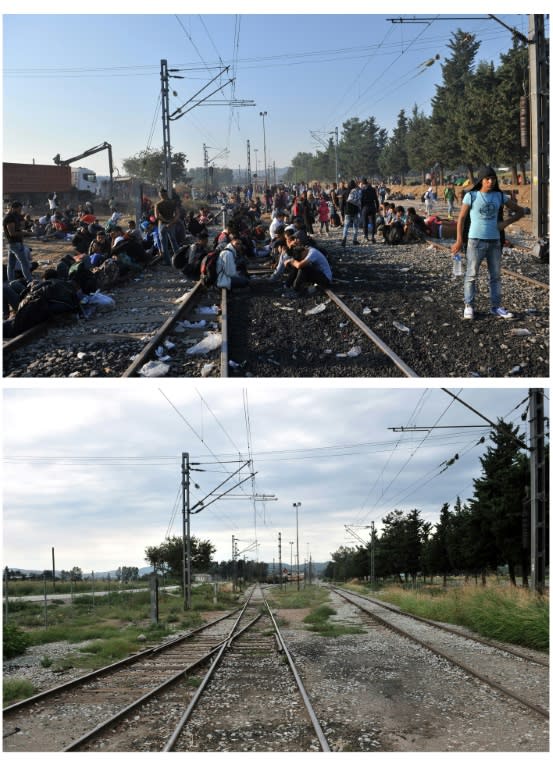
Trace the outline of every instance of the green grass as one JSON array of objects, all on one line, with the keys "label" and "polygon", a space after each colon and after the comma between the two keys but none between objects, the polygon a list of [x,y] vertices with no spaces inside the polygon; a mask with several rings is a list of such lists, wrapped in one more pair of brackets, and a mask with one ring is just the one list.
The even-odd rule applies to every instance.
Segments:
[{"label": "green grass", "polygon": [[490,639],[511,643],[542,651],[549,651],[549,604],[547,599],[537,597],[525,590],[517,588],[487,586],[483,587],[464,586],[447,590],[438,590],[434,588],[430,593],[413,591],[405,591],[397,588],[380,591],[379,598],[392,603],[404,610],[422,617],[463,626],[468,628]]},{"label": "green grass", "polygon": [[[237,604],[237,596],[219,588],[217,606],[213,605],[213,586],[201,585],[192,589],[192,610],[184,610],[182,594],[159,592],[159,624],[153,624],[150,619],[150,592],[130,593],[112,593],[108,596],[96,596],[93,603],[91,595],[80,595],[71,603],[48,605],[46,613],[42,604],[17,602],[17,609],[13,611],[10,602],[10,616],[15,624],[9,633],[5,633],[5,640],[11,638],[9,650],[5,644],[4,655],[21,653],[24,648],[59,641],[66,641],[70,644],[87,643],[78,650],[73,649],[63,658],[56,661],[53,667],[62,668],[97,669],[141,650],[144,646],[158,644],[169,634],[178,631],[191,629],[203,623],[201,610],[225,610],[235,608]],[[46,648],[42,661],[48,665],[48,653]],[[140,635],[146,636],[145,642],[137,640]],[[23,642],[22,650],[18,649]]]},{"label": "green grass", "polygon": [[29,680],[13,678],[8,680],[3,680],[3,706],[7,706],[13,702],[22,700],[28,698],[36,693],[37,689]]},{"label": "green grass", "polygon": [[[329,621],[330,617],[337,612],[329,605],[330,597],[328,590],[313,585],[297,590],[295,585],[288,585],[287,590],[273,589],[269,592],[268,600],[274,607],[286,609],[300,609],[311,608],[310,613],[303,619],[307,629],[327,637],[336,637],[346,634],[358,634],[363,632],[362,628],[345,625]],[[279,617],[279,626],[284,626],[287,622]]]}]

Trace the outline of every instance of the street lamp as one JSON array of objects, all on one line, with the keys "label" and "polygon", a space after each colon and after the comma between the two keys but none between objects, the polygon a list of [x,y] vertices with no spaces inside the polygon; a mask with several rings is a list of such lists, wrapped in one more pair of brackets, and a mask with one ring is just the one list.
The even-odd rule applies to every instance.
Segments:
[{"label": "street lamp", "polygon": [[299,534],[298,515],[299,507],[301,506],[301,502],[294,502],[293,506],[296,512],[296,546],[297,568],[297,577],[298,575],[297,590],[299,591],[300,588],[299,583]]},{"label": "street lamp", "polygon": [[265,189],[267,186],[267,168],[266,149],[266,145],[265,122],[265,118],[267,115],[267,111],[263,111],[258,114],[262,117],[263,127],[263,131],[264,153],[264,183]]},{"label": "street lamp", "polygon": [[293,547],[294,541],[290,541],[289,543],[291,548],[290,563],[290,577],[292,577],[293,571]]}]

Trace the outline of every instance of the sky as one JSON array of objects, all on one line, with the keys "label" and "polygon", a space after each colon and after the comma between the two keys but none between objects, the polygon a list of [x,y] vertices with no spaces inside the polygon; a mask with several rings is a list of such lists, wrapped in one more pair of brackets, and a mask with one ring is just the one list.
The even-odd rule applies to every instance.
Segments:
[{"label": "sky", "polygon": [[[204,143],[210,163],[246,172],[249,140],[251,173],[264,174],[264,167],[287,167],[298,152],[315,152],[324,148],[335,131],[349,118],[374,116],[378,125],[392,132],[402,107],[410,115],[415,104],[429,115],[436,85],[441,83],[441,65],[449,53],[448,42],[459,27],[481,40],[479,57],[499,64],[499,54],[511,48],[511,34],[499,22],[484,18],[475,2],[464,3],[464,13],[480,19],[449,20],[442,3],[416,4],[424,23],[392,23],[391,19],[413,19],[411,4],[393,3],[386,14],[365,14],[368,4],[350,0],[345,14],[321,13],[321,2],[268,4],[269,13],[259,13],[260,3],[235,2],[232,14],[219,12],[229,6],[207,0],[202,5],[203,15],[182,15],[182,4],[162,0],[155,4],[156,14],[112,14],[113,3],[94,2],[94,13],[75,13],[75,2],[22,3],[3,1],[3,151],[4,161],[49,164],[58,152],[63,160],[106,142],[112,143],[116,173],[124,174],[123,160],[145,149],[160,149],[163,145],[160,103],[160,63],[163,58],[174,72],[170,82],[169,110],[172,114],[202,89],[200,99],[233,77],[235,81],[170,124],[172,151],[186,153],[190,168],[204,165]],[[490,2],[488,10],[495,10],[505,24],[528,33],[528,15],[502,13],[515,4]],[[104,151],[72,164],[90,168],[100,175],[108,175],[108,153]],[[227,75],[205,88],[224,66],[230,67]],[[232,99],[243,106],[231,106]]]},{"label": "sky", "polygon": [[[474,478],[481,475],[480,458],[490,444],[488,420],[504,419],[520,425],[525,438],[528,389],[507,387],[443,389],[398,385],[372,387],[364,381],[347,387],[335,381],[259,381],[246,388],[239,382],[206,380],[199,385],[171,379],[163,382],[106,382],[105,386],[59,381],[12,386],[5,380],[3,396],[3,452],[4,566],[42,571],[51,568],[51,551],[54,546],[56,569],[103,572],[125,565],[145,568],[144,548],[160,544],[167,535],[182,535],[181,454],[187,452],[191,463],[191,506],[203,500],[203,508],[191,517],[191,534],[216,546],[215,561],[230,560],[233,535],[243,557],[279,563],[278,536],[281,532],[283,564],[290,561],[290,541],[294,559],[298,540],[300,561],[326,562],[340,546],[353,546],[368,539],[372,521],[380,531],[382,517],[395,509],[420,509],[424,520],[437,523],[442,505],[471,497]],[[249,458],[253,463],[233,477]],[[216,494],[229,495],[209,504]]]}]

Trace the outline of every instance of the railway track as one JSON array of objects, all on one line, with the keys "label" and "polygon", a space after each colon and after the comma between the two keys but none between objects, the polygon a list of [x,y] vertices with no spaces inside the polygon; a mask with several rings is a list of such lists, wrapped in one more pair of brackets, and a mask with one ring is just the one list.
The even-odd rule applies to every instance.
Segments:
[{"label": "railway track", "polygon": [[[275,620],[259,588],[254,588],[238,615],[223,618],[183,640],[154,649],[141,658],[103,670],[4,710],[4,751],[148,751],[331,751]],[[63,727],[51,728],[59,713],[63,713]],[[282,664],[282,653],[286,656],[286,664]]]},{"label": "railway track", "polygon": [[[179,272],[162,267],[147,269],[136,281],[115,290],[116,310],[76,322],[65,319],[4,343],[4,376],[123,377],[151,375],[178,377],[335,377],[540,376],[548,373],[548,283],[505,267],[503,271],[504,294],[514,296],[523,308],[512,321],[498,321],[480,313],[473,324],[452,316],[451,307],[458,302],[462,283],[451,279],[448,246],[438,243],[391,247],[383,245],[339,248],[334,236],[324,243],[331,256],[335,278],[333,289],[295,299],[283,296],[281,286],[268,280],[269,270],[262,264],[253,264],[251,288],[230,292],[204,288],[183,278]],[[481,291],[487,293],[483,274]]]},{"label": "railway track", "polygon": [[235,610],[172,641],[143,651],[128,658],[75,679],[4,708],[3,713],[4,751],[60,751],[105,720],[132,707],[134,703],[164,684],[180,679],[188,669],[208,661],[228,635],[236,621]]},{"label": "railway track", "polygon": [[545,718],[549,719],[549,662],[537,654],[509,649],[504,645],[476,638],[473,634],[409,614],[373,598],[369,598],[340,588],[333,588],[334,592],[388,628],[421,645],[428,650],[458,667],[494,690]]}]

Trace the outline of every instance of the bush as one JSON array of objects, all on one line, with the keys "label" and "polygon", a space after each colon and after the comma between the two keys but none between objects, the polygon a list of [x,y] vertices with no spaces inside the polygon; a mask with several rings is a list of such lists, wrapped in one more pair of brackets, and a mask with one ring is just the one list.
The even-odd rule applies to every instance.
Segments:
[{"label": "bush", "polygon": [[12,703],[23,700],[30,697],[38,691],[31,682],[27,680],[13,678],[15,679],[3,680],[3,705],[7,706]]},{"label": "bush", "polygon": [[3,655],[4,659],[12,658],[22,653],[28,648],[31,643],[30,636],[14,625],[7,623],[3,629]]}]

